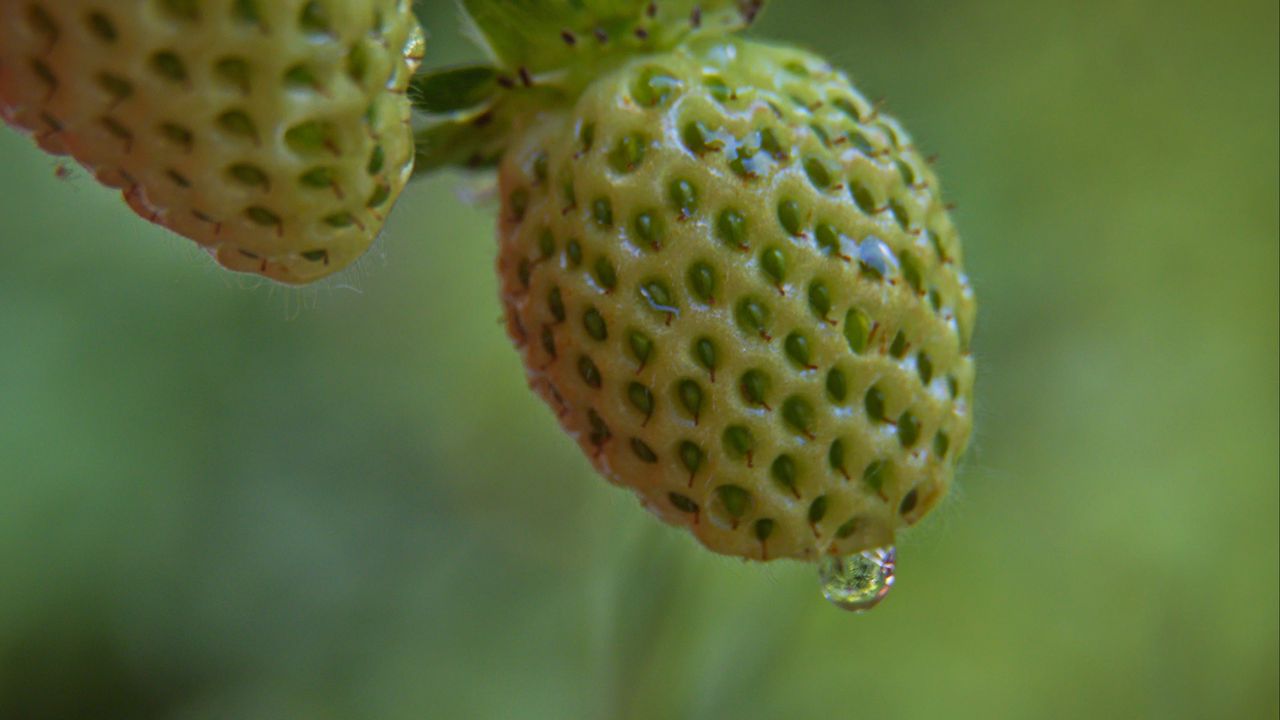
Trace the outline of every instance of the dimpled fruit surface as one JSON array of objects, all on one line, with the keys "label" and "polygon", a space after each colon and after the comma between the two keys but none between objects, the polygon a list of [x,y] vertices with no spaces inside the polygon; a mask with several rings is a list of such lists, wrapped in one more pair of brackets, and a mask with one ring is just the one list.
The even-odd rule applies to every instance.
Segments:
[{"label": "dimpled fruit surface", "polygon": [[744,41],[720,40],[640,58],[600,76],[568,111],[534,117],[502,161],[499,269],[509,330],[524,359],[530,381],[604,476],[636,492],[646,507],[671,524],[687,527],[712,551],[760,560],[844,555],[893,544],[896,530],[916,522],[944,497],[970,434],[973,364],[967,347],[976,306],[961,264],[960,246],[933,173],[896,122],[877,111],[840,74],[809,53]]},{"label": "dimpled fruit surface", "polygon": [[347,266],[370,245],[412,170],[413,148],[405,88],[422,54],[422,33],[405,0],[16,0],[0,0],[0,112],[7,121],[30,132],[45,151],[73,156],[105,184],[119,188],[135,212],[203,245],[226,267],[290,283],[306,283]]}]

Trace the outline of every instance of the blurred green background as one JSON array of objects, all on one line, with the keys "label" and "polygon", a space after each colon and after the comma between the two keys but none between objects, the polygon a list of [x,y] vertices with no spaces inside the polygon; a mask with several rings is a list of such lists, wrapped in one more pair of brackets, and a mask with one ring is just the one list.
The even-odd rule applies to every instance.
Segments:
[{"label": "blurred green background", "polygon": [[[1280,369],[1278,365],[1278,23],[1276,2],[781,0],[754,31],[824,51],[939,156],[979,296],[977,437],[952,499],[902,541],[896,592],[867,616],[844,615],[821,601],[811,566],[746,564],[708,554],[599,479],[529,391],[498,320],[491,209],[459,203],[460,176],[427,179],[408,190],[372,258],[322,289],[289,291],[220,273],[192,246],[138,220],[80,170],[68,181],[20,135],[0,130],[0,659],[0,718],[406,718],[865,718],[1278,717]],[[436,65],[477,56],[458,35],[452,3],[424,3]]]}]

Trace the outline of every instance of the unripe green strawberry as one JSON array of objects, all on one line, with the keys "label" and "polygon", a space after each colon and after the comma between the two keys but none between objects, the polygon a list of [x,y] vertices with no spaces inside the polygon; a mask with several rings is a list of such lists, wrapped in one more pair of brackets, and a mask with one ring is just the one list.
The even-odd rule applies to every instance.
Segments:
[{"label": "unripe green strawberry", "polygon": [[229,269],[257,273],[285,283],[306,283],[347,266],[370,245],[411,172],[414,154],[405,89],[422,53],[422,31],[403,0],[0,0],[0,114],[12,124],[29,130],[45,151],[73,156],[107,185],[120,188],[136,213],[200,243]]},{"label": "unripe green strawberry", "polygon": [[961,265],[959,242],[932,172],[899,125],[867,102],[844,77],[812,54],[742,40],[710,39],[634,59],[594,80],[570,108],[528,116],[502,160],[499,270],[509,329],[524,358],[530,381],[605,477],[636,492],[647,507],[669,523],[686,527],[715,552],[762,560],[843,555],[892,544],[896,530],[916,522],[944,496],[970,434],[973,364],[967,347],[976,306]]}]

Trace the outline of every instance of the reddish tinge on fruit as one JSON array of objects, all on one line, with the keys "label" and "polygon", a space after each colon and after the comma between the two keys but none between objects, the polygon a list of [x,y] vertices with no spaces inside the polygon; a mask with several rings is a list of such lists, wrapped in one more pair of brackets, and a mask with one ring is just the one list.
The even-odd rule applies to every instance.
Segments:
[{"label": "reddish tinge on fruit", "polygon": [[29,132],[45,151],[72,156],[105,184],[119,188],[133,211],[203,245],[226,267],[290,283],[306,283],[346,267],[368,248],[412,171],[414,153],[406,88],[422,54],[422,33],[407,3],[397,0],[240,0],[214,3],[189,0],[0,0],[0,117]]}]

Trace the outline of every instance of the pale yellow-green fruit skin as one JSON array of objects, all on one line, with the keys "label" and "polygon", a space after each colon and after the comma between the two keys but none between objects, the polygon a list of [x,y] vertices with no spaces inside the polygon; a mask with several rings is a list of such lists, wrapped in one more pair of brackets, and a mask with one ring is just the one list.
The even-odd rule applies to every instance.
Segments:
[{"label": "pale yellow-green fruit skin", "polygon": [[347,266],[369,248],[411,172],[414,154],[406,86],[422,55],[423,35],[406,2],[402,0],[0,0],[0,113],[10,123],[29,132],[45,151],[73,156],[104,184],[121,189],[126,202],[141,216],[201,244],[225,267],[292,284],[308,283]]},{"label": "pale yellow-green fruit skin", "polygon": [[[685,527],[714,552],[757,560],[816,558],[891,545],[900,529],[916,522],[944,497],[971,432],[972,361],[968,346],[976,305],[961,263],[960,246],[933,173],[897,123],[879,113],[841,76],[813,54],[727,39],[637,59],[593,83],[570,109],[531,117],[501,162],[498,270],[509,331],[524,360],[531,387],[541,395],[604,477],[637,493],[643,505],[669,524]],[[696,203],[685,203],[674,185],[681,180],[696,191]],[[694,343],[710,340],[717,359],[709,366]],[[700,267],[714,276],[714,290],[693,280]],[[826,250],[817,241],[834,229],[841,240]],[[694,120],[703,124],[702,144],[686,131]],[[728,211],[742,222],[723,224]]]}]

